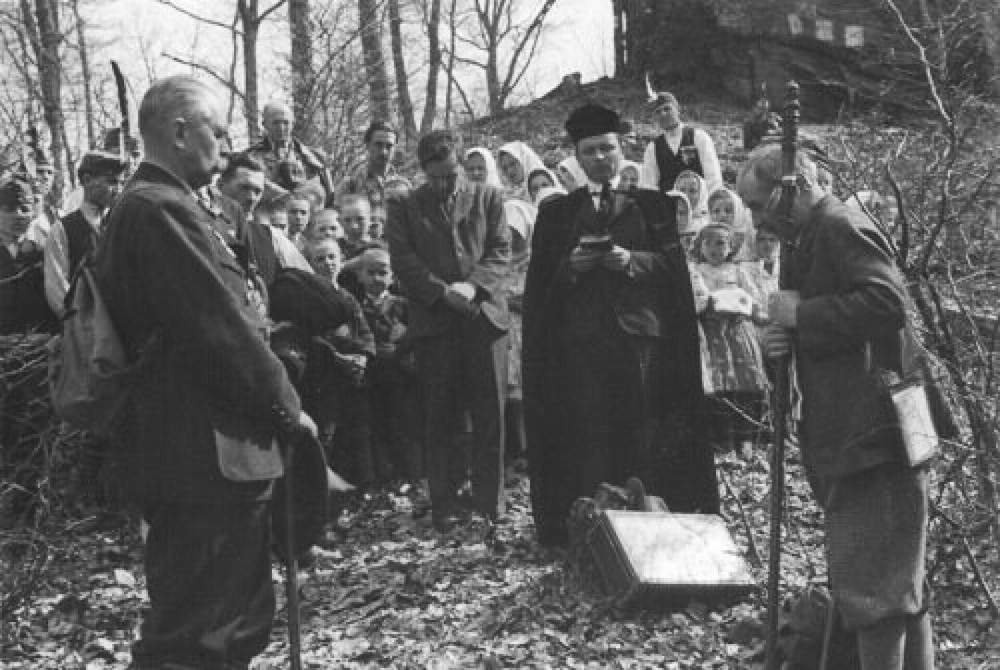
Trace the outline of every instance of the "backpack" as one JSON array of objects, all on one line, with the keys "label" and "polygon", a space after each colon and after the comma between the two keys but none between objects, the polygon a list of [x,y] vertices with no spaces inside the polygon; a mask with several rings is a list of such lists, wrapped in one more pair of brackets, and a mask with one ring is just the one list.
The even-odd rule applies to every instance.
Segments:
[{"label": "backpack", "polygon": [[84,263],[75,274],[67,296],[62,335],[52,338],[49,344],[49,385],[52,404],[58,416],[71,425],[102,437],[108,437],[114,432],[139,373],[147,367],[152,340],[144,347],[136,363],[129,365],[126,349],[118,334],[89,264]]}]

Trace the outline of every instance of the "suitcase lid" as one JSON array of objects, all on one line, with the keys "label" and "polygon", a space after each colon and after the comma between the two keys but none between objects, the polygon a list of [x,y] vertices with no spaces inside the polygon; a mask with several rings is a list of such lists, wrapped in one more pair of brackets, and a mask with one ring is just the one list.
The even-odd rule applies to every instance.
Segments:
[{"label": "suitcase lid", "polygon": [[719,587],[749,589],[756,586],[748,564],[735,544],[723,519],[715,515],[604,510],[601,522],[620,546],[618,552],[641,584],[687,587]]}]

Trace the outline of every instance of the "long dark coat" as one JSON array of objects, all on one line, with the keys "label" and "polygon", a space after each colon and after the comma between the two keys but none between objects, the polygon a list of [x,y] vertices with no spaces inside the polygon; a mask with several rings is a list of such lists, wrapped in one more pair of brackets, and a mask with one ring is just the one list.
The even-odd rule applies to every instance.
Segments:
[{"label": "long dark coat", "polygon": [[216,227],[212,212],[202,206],[177,178],[150,163],[141,164],[109,218],[107,230],[97,257],[96,276],[126,348],[134,352],[155,332],[160,334],[163,351],[153,354],[151,366],[137,385],[125,418],[120,452],[115,455],[127,493],[140,501],[161,501],[194,504],[244,502],[268,497],[270,481],[236,482],[222,476],[217,448],[242,445],[243,449],[275,449],[274,436],[298,417],[301,403],[277,357],[268,349],[262,319],[250,300],[245,270]]},{"label": "long dark coat", "polygon": [[[558,544],[566,542],[565,518],[574,498],[592,494],[595,477],[621,484],[627,476],[640,475],[651,493],[662,496],[675,511],[717,511],[718,499],[712,453],[700,427],[703,406],[696,316],[687,265],[678,237],[673,202],[656,191],[614,192],[608,227],[614,243],[632,252],[625,273],[599,268],[577,276],[569,267],[568,255],[579,241],[581,230],[593,230],[597,213],[586,188],[541,206],[534,233],[524,300],[524,391],[533,512],[540,542]],[[622,374],[621,367],[636,367]]]}]

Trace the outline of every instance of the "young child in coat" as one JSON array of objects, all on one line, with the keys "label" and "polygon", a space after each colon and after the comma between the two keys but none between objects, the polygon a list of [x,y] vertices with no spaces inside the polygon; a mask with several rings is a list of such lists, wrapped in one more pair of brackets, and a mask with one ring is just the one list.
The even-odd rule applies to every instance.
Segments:
[{"label": "young child in coat", "polygon": [[424,474],[422,446],[416,436],[418,428],[416,414],[417,404],[412,341],[408,334],[408,308],[406,299],[390,292],[393,278],[388,251],[383,248],[371,247],[360,254],[357,266],[363,293],[361,306],[375,342],[376,352],[368,377],[368,391],[372,422],[372,440],[377,469],[391,472],[418,487]]},{"label": "young child in coat", "polygon": [[692,268],[692,286],[702,331],[703,381],[705,393],[717,401],[711,405],[717,420],[712,422],[717,429],[717,441],[723,450],[731,450],[738,445],[746,455],[752,447],[757,428],[755,419],[759,414],[767,384],[754,321],[761,319],[762,310],[756,288],[747,273],[735,263],[728,259],[731,254],[732,229],[722,224],[710,223],[701,230],[696,241],[697,256]]},{"label": "young child in coat", "polygon": [[315,397],[322,398],[314,417],[327,450],[331,467],[362,487],[370,487],[379,480],[372,451],[371,435],[372,427],[366,383],[370,359],[375,355],[374,339],[361,307],[352,294],[337,283],[342,265],[342,251],[337,241],[330,237],[308,243],[306,255],[316,275],[330,283],[336,293],[335,299],[350,312],[347,322],[336,331],[323,336],[322,348],[315,347],[310,357],[323,356],[325,367],[316,359],[316,369],[327,368],[328,374],[313,375],[307,384]]}]

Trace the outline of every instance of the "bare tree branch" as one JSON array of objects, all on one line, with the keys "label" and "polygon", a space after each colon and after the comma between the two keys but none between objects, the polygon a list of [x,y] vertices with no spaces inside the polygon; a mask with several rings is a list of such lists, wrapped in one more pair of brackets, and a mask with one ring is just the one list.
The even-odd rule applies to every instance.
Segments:
[{"label": "bare tree branch", "polygon": [[[170,0],[157,0],[162,4],[168,6],[176,11],[200,22],[227,30],[232,30],[231,26],[225,23],[199,15],[187,9],[176,4]],[[238,34],[242,35],[241,30]]]},{"label": "bare tree branch", "polygon": [[224,86],[233,94],[242,100],[246,99],[244,93],[238,89],[232,81],[214,71],[212,68],[204,64],[186,59],[164,52],[163,57],[183,65],[188,66],[205,73],[218,81]]}]

